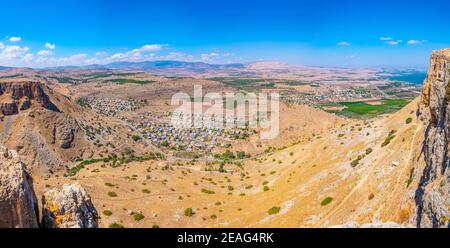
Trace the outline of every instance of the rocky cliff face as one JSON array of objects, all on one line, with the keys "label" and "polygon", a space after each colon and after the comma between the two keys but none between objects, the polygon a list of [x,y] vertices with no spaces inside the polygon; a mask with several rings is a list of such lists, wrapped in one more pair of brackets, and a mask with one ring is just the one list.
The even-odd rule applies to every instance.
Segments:
[{"label": "rocky cliff face", "polygon": [[[38,203],[33,186],[31,177],[26,171],[26,167],[20,160],[17,152],[0,146],[0,228],[35,228],[39,227],[39,220]],[[48,191],[42,196],[43,211],[41,227],[48,228],[91,228],[98,227],[98,215],[89,195],[79,183],[74,184],[66,184],[59,188],[55,188]]]},{"label": "rocky cliff face", "polygon": [[92,203],[90,196],[83,187],[77,183],[73,184],[65,184],[60,188],[56,188],[46,192],[43,196],[43,211],[42,226],[48,228],[94,228],[98,227],[98,214]]},{"label": "rocky cliff face", "polygon": [[44,108],[49,108],[51,105],[48,97],[45,93],[42,87],[44,87],[38,82],[0,82],[0,114],[6,115],[10,115],[17,114],[19,110],[22,111],[28,109],[31,105],[31,101],[34,101]]},{"label": "rocky cliff face", "polygon": [[38,206],[36,197],[34,192],[31,178],[25,170],[25,166],[19,159],[19,157],[16,152],[0,146],[0,228],[11,228],[15,227],[22,228],[33,228],[38,227]]},{"label": "rocky cliff face", "polygon": [[449,142],[450,140],[450,108],[449,104],[450,98],[450,48],[433,52],[430,62],[430,66],[423,90],[421,102],[418,112],[418,117],[426,123],[427,127],[422,149],[425,159],[426,164],[416,194],[417,213],[416,220],[417,226],[422,227],[450,227],[449,221],[450,215],[450,173],[448,169],[450,162]]}]

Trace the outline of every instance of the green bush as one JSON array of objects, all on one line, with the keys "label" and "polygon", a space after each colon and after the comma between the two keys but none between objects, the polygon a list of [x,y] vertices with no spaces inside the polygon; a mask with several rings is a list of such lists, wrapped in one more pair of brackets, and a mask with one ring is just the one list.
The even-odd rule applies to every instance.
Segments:
[{"label": "green bush", "polygon": [[109,228],[124,228],[124,226],[120,224],[116,223],[113,223],[109,225]]},{"label": "green bush", "polygon": [[103,213],[105,216],[111,216],[113,214],[112,211],[108,210],[104,210]]},{"label": "green bush", "polygon": [[131,135],[133,136],[131,137],[134,142],[135,140],[135,142],[141,139],[142,138],[138,135],[134,134],[135,135]]},{"label": "green bush", "polygon": [[279,212],[281,208],[279,207],[273,206],[275,207],[273,207],[268,210],[268,214],[271,215],[273,215],[279,213]]},{"label": "green bush", "polygon": [[117,193],[113,192],[108,192],[108,194],[107,192],[108,196],[113,197],[117,197]]},{"label": "green bush", "polygon": [[405,124],[410,124],[411,123],[413,119],[410,117],[408,117],[405,122],[407,123]]},{"label": "green bush", "polygon": [[188,217],[192,216],[194,213],[192,209],[193,208],[186,208],[184,211],[184,215]]},{"label": "green bush", "polygon": [[324,199],[321,203],[322,206],[325,206],[329,204],[333,201],[333,198],[332,197],[328,197]]},{"label": "green bush", "polygon": [[215,194],[215,192],[214,191],[202,188],[201,191],[202,193],[209,194]]},{"label": "green bush", "polygon": [[392,130],[389,134],[387,138],[384,141],[381,146],[384,147],[390,144],[390,143],[395,137],[396,130]]},{"label": "green bush", "polygon": [[133,213],[132,216],[135,221],[139,221],[145,218],[145,216],[141,213]]}]

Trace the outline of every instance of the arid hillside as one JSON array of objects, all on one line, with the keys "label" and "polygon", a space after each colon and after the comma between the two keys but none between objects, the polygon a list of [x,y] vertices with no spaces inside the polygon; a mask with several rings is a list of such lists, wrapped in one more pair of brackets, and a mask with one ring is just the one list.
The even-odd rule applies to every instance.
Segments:
[{"label": "arid hillside", "polygon": [[[47,169],[47,173],[33,173],[36,195],[43,195],[52,188],[76,181],[88,192],[100,216],[99,225],[103,227],[321,227],[348,226],[412,226],[435,227],[448,226],[449,220],[449,110],[450,50],[433,52],[422,95],[397,112],[372,118],[350,119],[304,105],[281,104],[281,128],[279,138],[269,142],[260,142],[254,135],[230,144],[230,150],[211,159],[182,159],[154,154],[160,149],[147,142],[146,138],[134,135],[142,124],[134,126],[125,122],[129,117],[127,113],[105,111],[105,107],[93,108],[74,103],[78,98],[102,94],[109,97],[120,90],[128,98],[132,93],[146,98],[148,105],[136,110],[139,116],[153,108],[164,105],[168,99],[154,98],[141,92],[159,92],[167,98],[175,89],[162,87],[164,80],[158,85],[147,85],[141,88],[137,85],[99,85],[89,94],[92,83],[66,87],[69,98],[37,82],[29,83],[35,88],[30,95],[24,90],[10,90],[10,84],[2,84],[3,120],[0,125],[2,131],[1,142],[10,148],[17,150],[36,171]],[[204,84],[215,89],[230,89],[205,79]],[[191,82],[181,80],[180,85],[189,89]],[[250,152],[241,156],[233,153],[241,150]],[[17,106],[17,111],[10,111],[12,105]],[[157,132],[165,133],[162,125]],[[66,164],[67,170],[59,166]],[[29,105],[25,96],[31,100]]]}]

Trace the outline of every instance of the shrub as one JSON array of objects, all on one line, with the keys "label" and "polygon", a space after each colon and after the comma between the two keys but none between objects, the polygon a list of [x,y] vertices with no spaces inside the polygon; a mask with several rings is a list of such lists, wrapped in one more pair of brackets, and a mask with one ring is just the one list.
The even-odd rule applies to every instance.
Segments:
[{"label": "shrub", "polygon": [[138,135],[135,134],[131,136],[132,140],[136,142],[137,141],[141,139],[142,138]]},{"label": "shrub", "polygon": [[213,214],[209,217],[214,220],[215,219],[217,219],[217,215]]},{"label": "shrub", "polygon": [[396,131],[394,130],[392,130],[389,134],[388,136],[382,144],[381,146],[384,147],[388,145],[389,145],[393,138],[394,140]]},{"label": "shrub", "polygon": [[111,216],[113,214],[112,211],[108,210],[104,210],[103,213],[105,216]]},{"label": "shrub", "polygon": [[273,206],[275,207],[273,207],[268,210],[268,214],[271,215],[273,215],[279,213],[279,212],[281,208],[279,207]]},{"label": "shrub", "polygon": [[143,188],[142,193],[149,194],[151,193],[150,190],[146,189],[144,189]]},{"label": "shrub", "polygon": [[201,191],[202,193],[209,194],[215,194],[215,192],[214,191],[202,188]]},{"label": "shrub", "polygon": [[263,188],[264,191],[269,191],[270,189],[266,184]]},{"label": "shrub", "polygon": [[410,124],[412,122],[412,118],[410,117],[408,117],[405,122],[407,123],[405,124]]},{"label": "shrub", "polygon": [[184,215],[189,217],[193,215],[194,213],[192,209],[193,208],[186,208],[184,211]]},{"label": "shrub", "polygon": [[356,159],[352,161],[351,164],[352,167],[356,167],[359,163],[360,160],[358,159]]},{"label": "shrub", "polygon": [[324,199],[321,203],[322,206],[325,206],[329,204],[333,201],[333,198],[332,197],[328,197]]},{"label": "shrub", "polygon": [[109,225],[109,228],[124,228],[124,226],[120,224],[116,223],[113,223]]},{"label": "shrub", "polygon": [[117,193],[113,192],[108,192],[108,194],[107,192],[108,196],[113,197],[117,197]]},{"label": "shrub", "polygon": [[366,155],[368,155],[373,152],[373,149],[372,148],[368,148],[367,150],[366,148]]},{"label": "shrub", "polygon": [[145,216],[141,213],[133,213],[132,216],[135,221],[139,221],[145,218]]}]

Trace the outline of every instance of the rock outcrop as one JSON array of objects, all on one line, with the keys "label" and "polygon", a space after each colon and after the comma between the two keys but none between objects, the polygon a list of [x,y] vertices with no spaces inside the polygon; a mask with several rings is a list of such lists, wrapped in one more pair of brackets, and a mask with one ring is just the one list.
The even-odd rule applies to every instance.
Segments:
[{"label": "rock outcrop", "polygon": [[31,178],[25,169],[25,165],[19,160],[19,156],[16,152],[0,146],[0,228],[34,228],[38,227],[38,208],[37,199],[33,187]]},{"label": "rock outcrop", "polygon": [[92,203],[90,196],[80,184],[77,183],[73,184],[65,184],[60,188],[56,188],[45,192],[42,198],[43,205],[42,218],[42,226],[45,228],[94,228],[98,227],[98,214]]},{"label": "rock outcrop", "polygon": [[17,114],[19,110],[22,111],[28,109],[31,105],[31,101],[38,103],[41,107],[47,108],[52,107],[48,97],[45,93],[42,85],[38,82],[0,82],[0,114],[6,115],[10,115]]},{"label": "rock outcrop", "polygon": [[407,226],[399,224],[394,222],[374,223],[370,223],[360,224],[362,225],[352,222],[348,223],[347,223],[340,225],[333,226],[330,228],[414,228],[414,226]]},{"label": "rock outcrop", "polygon": [[450,49],[443,49],[445,50],[434,51],[431,57],[429,70],[424,85],[421,101],[418,112],[418,116],[427,126],[422,150],[424,155],[426,165],[423,171],[415,197],[417,209],[416,223],[418,227],[450,227],[449,221],[450,215],[450,173],[448,168],[450,163],[450,154],[449,150],[450,134]]}]

